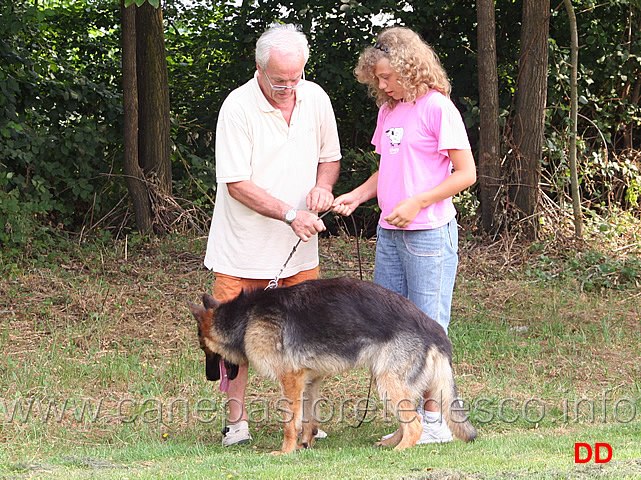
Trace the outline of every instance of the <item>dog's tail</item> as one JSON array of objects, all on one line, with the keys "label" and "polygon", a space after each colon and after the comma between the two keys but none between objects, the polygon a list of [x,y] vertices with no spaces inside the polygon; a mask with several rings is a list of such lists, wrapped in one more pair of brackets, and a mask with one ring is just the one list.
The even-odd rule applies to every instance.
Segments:
[{"label": "dog's tail", "polygon": [[434,382],[430,389],[434,400],[439,403],[443,417],[454,436],[465,442],[470,442],[475,440],[477,436],[477,431],[471,423],[467,416],[462,402],[458,397],[457,388],[455,383],[449,358],[445,355],[439,354],[434,355],[434,361],[435,371]]}]

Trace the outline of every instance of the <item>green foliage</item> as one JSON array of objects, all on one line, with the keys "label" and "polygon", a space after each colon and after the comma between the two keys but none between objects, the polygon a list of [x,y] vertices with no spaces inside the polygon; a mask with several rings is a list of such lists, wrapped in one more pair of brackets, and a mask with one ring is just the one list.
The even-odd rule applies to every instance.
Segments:
[{"label": "green foliage", "polygon": [[[28,245],[29,241],[37,236],[38,228],[38,223],[35,219],[36,215],[42,213],[43,209],[32,202],[22,202],[17,188],[7,191],[3,189],[8,183],[8,175],[3,172],[0,175],[0,225],[4,225],[0,232],[0,244],[5,245]],[[20,253],[19,249],[12,248],[5,251],[8,256],[12,256]]]},{"label": "green foliage", "polygon": [[[641,172],[637,154],[627,151],[619,155],[613,155],[605,149],[594,149],[586,139],[582,138],[577,142],[577,155],[579,167],[579,180],[583,204],[603,215],[612,208],[620,208],[633,212],[641,212],[641,201],[639,197],[641,190]],[[570,173],[568,153],[570,139],[562,133],[553,132],[545,139],[543,166],[545,181],[543,187],[550,197],[562,204],[570,197],[569,183]]]},{"label": "green foliage", "polygon": [[[183,138],[185,143],[176,142],[172,149],[172,158],[175,165],[173,173],[173,182],[174,192],[181,197],[190,200],[195,206],[202,207],[209,217],[213,206],[216,188],[215,167],[213,154],[212,135],[188,124],[180,124],[174,121],[172,127],[172,138]],[[209,138],[205,139],[199,138],[202,132]],[[199,143],[202,147],[198,147]]]},{"label": "green foliage", "polygon": [[[105,176],[112,170],[109,161],[116,149],[119,137],[120,97],[115,80],[117,61],[114,55],[114,37],[102,32],[110,23],[106,20],[112,12],[96,6],[89,13],[79,6],[37,8],[32,6],[4,4],[0,9],[0,37],[7,40],[0,43],[0,156],[2,160],[0,218],[4,223],[3,243],[18,246],[39,239],[49,227],[78,229],[89,210],[105,208],[116,200],[104,194]],[[77,20],[82,15],[89,29],[80,31],[77,27]]]},{"label": "green foliage", "polygon": [[135,4],[139,7],[143,5],[146,2],[153,6],[155,8],[159,8],[160,6],[160,0],[125,0],[124,4],[126,8],[127,7],[131,7],[130,6]]},{"label": "green foliage", "polygon": [[[543,254],[530,261],[525,271],[526,276],[547,282],[563,282],[574,281],[579,285],[581,290],[586,292],[603,291],[612,289],[619,290],[633,289],[641,287],[641,258],[634,256],[623,258],[614,257],[595,250],[589,250],[585,252],[568,251],[562,256],[550,256]],[[535,250],[538,246],[531,247]]]},{"label": "green foliage", "polygon": [[[467,53],[475,46],[474,17],[468,13],[475,8],[472,1],[457,2],[456,8],[446,1],[424,3],[405,1],[378,0],[365,3],[352,0],[340,2],[314,1],[295,1],[244,2],[240,5],[212,0],[203,0],[187,7],[177,2],[165,5],[165,16],[169,21],[167,36],[173,110],[188,122],[196,121],[195,126],[205,132],[214,132],[218,109],[229,92],[252,77],[255,68],[254,46],[257,39],[271,22],[300,23],[310,42],[311,53],[306,72],[307,78],[320,84],[330,95],[336,114],[342,143],[346,149],[368,149],[378,109],[373,100],[367,98],[366,87],[357,83],[352,72],[361,51],[374,42],[375,35],[386,25],[403,24],[415,29],[434,45],[453,79],[455,99],[466,96],[476,97],[476,68],[474,56]],[[514,16],[513,9],[506,9],[510,16]]]},{"label": "green foliage", "polygon": [[[633,90],[638,89],[641,64],[641,4],[637,0],[629,1],[608,0],[601,3],[591,0],[573,0],[577,16],[580,49],[579,56],[578,89],[579,98],[578,141],[582,194],[589,205],[606,205],[617,204],[629,210],[638,210],[639,161],[634,155],[641,148],[638,132],[641,125],[641,105]],[[569,89],[570,61],[568,19],[563,8],[555,12],[551,22],[550,62],[551,70],[547,104],[552,106],[547,118],[548,130],[546,171],[557,186],[567,183],[568,171],[566,154],[569,142]]]}]

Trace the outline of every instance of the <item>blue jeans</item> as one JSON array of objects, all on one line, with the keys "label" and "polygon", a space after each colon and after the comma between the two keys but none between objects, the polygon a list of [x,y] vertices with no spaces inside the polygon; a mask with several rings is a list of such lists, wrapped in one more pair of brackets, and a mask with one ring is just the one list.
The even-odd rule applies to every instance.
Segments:
[{"label": "blue jeans", "polygon": [[407,298],[417,305],[422,311],[441,325],[447,333],[450,320],[453,290],[458,264],[458,227],[456,219],[452,219],[449,223],[439,228],[428,230],[394,230],[378,228],[374,277],[374,282]]}]

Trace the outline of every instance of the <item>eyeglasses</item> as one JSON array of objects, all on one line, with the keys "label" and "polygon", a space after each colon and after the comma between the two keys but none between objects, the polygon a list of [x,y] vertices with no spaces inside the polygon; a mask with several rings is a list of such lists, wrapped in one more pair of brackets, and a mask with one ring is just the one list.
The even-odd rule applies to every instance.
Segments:
[{"label": "eyeglasses", "polygon": [[303,71],[299,80],[296,84],[291,86],[277,85],[272,84],[265,70],[263,70],[263,72],[271,88],[275,91],[280,91],[293,90],[297,88],[304,83],[305,79],[305,75]]}]

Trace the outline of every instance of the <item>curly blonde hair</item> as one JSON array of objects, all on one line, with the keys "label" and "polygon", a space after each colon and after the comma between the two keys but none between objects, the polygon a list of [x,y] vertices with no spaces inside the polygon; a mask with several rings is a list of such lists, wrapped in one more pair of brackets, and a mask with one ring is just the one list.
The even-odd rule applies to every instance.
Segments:
[{"label": "curly blonde hair", "polygon": [[390,97],[378,87],[379,82],[374,72],[377,62],[382,58],[388,58],[391,67],[398,75],[400,84],[405,92],[404,102],[411,102],[428,93],[430,89],[436,90],[449,98],[451,87],[447,74],[434,50],[416,32],[404,27],[394,27],[382,31],[378,36],[375,45],[364,50],[360,57],[354,73],[359,82],[367,85],[369,94],[376,99],[376,103],[379,107],[387,103],[391,110],[400,102]]}]

